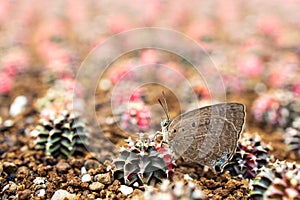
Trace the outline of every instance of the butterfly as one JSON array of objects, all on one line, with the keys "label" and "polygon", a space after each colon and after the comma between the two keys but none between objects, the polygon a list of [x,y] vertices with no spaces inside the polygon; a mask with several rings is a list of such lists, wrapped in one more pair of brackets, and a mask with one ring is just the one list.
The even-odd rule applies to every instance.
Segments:
[{"label": "butterfly", "polygon": [[244,125],[246,114],[244,105],[240,103],[220,103],[195,109],[182,114],[171,120],[169,114],[166,99],[163,92],[164,104],[160,100],[158,100],[164,111],[167,117],[168,118],[161,121],[161,132],[159,132],[163,137],[163,141],[169,144],[174,154],[175,159],[181,157],[186,161],[203,165],[208,166],[216,170],[220,170],[222,171],[226,164],[230,161],[236,150],[238,141]]}]

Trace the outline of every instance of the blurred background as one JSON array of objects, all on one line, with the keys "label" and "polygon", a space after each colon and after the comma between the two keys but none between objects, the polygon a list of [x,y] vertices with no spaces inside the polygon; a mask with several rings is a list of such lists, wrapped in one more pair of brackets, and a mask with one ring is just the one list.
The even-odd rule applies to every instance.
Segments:
[{"label": "blurred background", "polygon": [[[2,171],[2,160],[4,178],[0,177],[1,194],[3,199],[17,195],[24,195],[24,199],[35,196],[50,199],[57,189],[68,188],[69,192],[93,199],[97,197],[111,199],[111,190],[123,198],[128,194],[119,192],[120,182],[107,182],[104,190],[88,187],[90,179],[83,181],[83,175],[106,173],[111,177],[110,164],[102,166],[94,157],[104,162],[113,158],[114,145],[133,147],[128,136],[139,136],[139,133],[154,133],[160,129],[160,121],[166,116],[156,100],[162,97],[161,91],[165,91],[171,117],[172,118],[187,110],[211,103],[211,93],[199,75],[186,60],[169,52],[147,49],[142,49],[123,55],[111,63],[99,81],[95,93],[95,108],[98,121],[104,134],[99,134],[99,127],[91,127],[82,123],[71,126],[79,117],[73,113],[73,97],[84,97],[85,89],[76,83],[76,75],[82,63],[90,53],[114,35],[131,29],[145,27],[159,27],[175,30],[191,38],[205,50],[220,73],[222,78],[228,101],[241,102],[247,106],[246,132],[251,134],[243,134],[238,145],[238,149],[232,163],[231,178],[228,173],[220,177],[208,171],[183,167],[174,180],[181,180],[189,173],[188,180],[197,180],[210,196],[219,199],[248,199],[249,195],[248,182],[235,177],[254,178],[261,169],[265,168],[270,159],[269,151],[277,160],[299,162],[300,148],[300,56],[300,0],[274,0],[270,1],[250,0],[178,0],[174,1],[160,0],[133,0],[129,1],[87,0],[53,0],[49,1],[27,0],[0,0],[0,163],[0,175]],[[292,199],[288,192],[298,198],[300,182],[289,179],[297,176],[287,172],[283,182],[282,198]],[[150,77],[173,85],[173,90],[162,85],[141,85],[128,94],[133,83],[140,83]],[[32,183],[38,176],[49,177],[46,190]],[[56,156],[74,156],[76,147],[85,157],[70,158],[57,160]],[[148,66],[148,72],[140,71],[138,66]],[[192,91],[182,83],[189,80]],[[77,138],[65,146],[67,138]],[[293,167],[294,172],[300,176],[300,170]],[[196,100],[190,98],[191,92],[196,96]],[[117,44],[125,48],[127,43]],[[291,191],[284,187],[295,187]],[[180,95],[187,98],[178,99]],[[271,145],[266,147],[263,142]],[[49,159],[48,154],[55,158]],[[269,185],[276,181],[270,180]],[[83,171],[83,165],[88,169]],[[52,135],[54,129],[57,134]],[[64,173],[69,175],[63,178]],[[90,193],[87,188],[94,191]],[[73,91],[75,84],[77,89]],[[86,138],[90,139],[86,144]],[[89,148],[87,153],[85,147]]]},{"label": "blurred background", "polygon": [[[83,0],[71,0],[39,1],[32,0],[18,1],[12,1],[0,0],[0,82],[1,112],[4,119],[10,116],[9,106],[13,103],[17,96],[25,95],[26,99],[26,104],[32,105],[43,115],[47,116],[59,113],[63,109],[71,109],[74,83],[77,70],[90,52],[112,36],[123,31],[143,27],[161,27],[181,32],[195,41],[208,53],[221,75],[229,100],[237,100],[246,104],[250,109],[254,99],[259,95],[278,89],[290,90],[296,96],[300,95],[299,66],[300,40],[300,15],[298,11],[300,0],[290,0],[284,1],[278,0],[263,2],[255,0],[248,1],[234,0],[191,1],[187,2],[181,0],[174,2],[159,0],[148,1],[144,0],[124,1],[118,1],[113,4],[109,1]],[[169,53],[147,49],[128,54],[116,60],[108,69],[99,83],[96,95],[96,111],[101,114],[110,112],[102,109],[104,104],[110,97],[110,93],[120,80],[127,74],[126,80],[134,79],[133,67],[141,65],[153,64],[162,64],[168,67],[173,71],[188,77],[194,92],[203,105],[205,101],[210,99],[210,93],[205,84],[193,76],[197,75],[187,62]],[[155,92],[151,89],[138,90],[131,98],[132,102],[141,101],[152,106],[161,93]],[[162,80],[176,84],[177,91],[172,92],[185,94],[185,87],[181,86],[182,81],[171,73],[163,73],[159,70],[152,74]],[[113,104],[116,109],[125,102],[122,98],[128,86],[122,85],[120,94],[115,95]],[[171,116],[174,117],[183,111],[177,110],[176,97],[172,97],[171,91],[167,91],[170,95]],[[141,110],[146,119],[141,124],[141,130],[146,130],[150,123],[148,110],[138,106]],[[114,111],[115,116],[127,111],[120,106],[119,110]],[[158,129],[160,118],[156,117],[157,125]],[[100,121],[107,121],[107,114]],[[188,109],[196,106],[187,105]],[[190,103],[187,97],[184,102]],[[153,108],[155,112],[161,108]],[[265,108],[272,103],[266,103]],[[146,94],[152,98],[147,99]],[[77,95],[82,95],[79,90]],[[158,116],[164,116],[162,112]]]}]

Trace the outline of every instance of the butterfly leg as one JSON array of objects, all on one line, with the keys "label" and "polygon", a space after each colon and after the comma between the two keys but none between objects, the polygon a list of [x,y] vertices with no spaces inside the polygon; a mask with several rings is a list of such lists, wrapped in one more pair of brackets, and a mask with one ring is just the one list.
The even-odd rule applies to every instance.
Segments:
[{"label": "butterfly leg", "polygon": [[155,140],[158,135],[163,135],[161,131],[156,131],[156,132],[152,138],[150,139]]}]

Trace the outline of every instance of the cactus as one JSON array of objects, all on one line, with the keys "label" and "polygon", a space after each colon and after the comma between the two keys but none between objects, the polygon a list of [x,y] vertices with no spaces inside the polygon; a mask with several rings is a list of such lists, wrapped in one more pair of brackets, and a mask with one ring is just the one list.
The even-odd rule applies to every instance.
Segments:
[{"label": "cactus", "polygon": [[144,199],[146,200],[159,199],[170,199],[185,200],[189,199],[190,200],[197,200],[206,199],[206,196],[203,191],[202,191],[192,182],[185,183],[182,181],[178,181],[172,184],[171,184],[169,180],[164,180],[161,185],[158,191],[156,190],[152,187],[147,187],[145,192],[144,195]]},{"label": "cactus", "polygon": [[35,141],[37,151],[38,150],[43,150],[47,155],[56,157],[59,156],[67,157],[77,154],[75,153],[80,153],[84,152],[85,148],[87,134],[85,131],[85,126],[83,122],[79,120],[79,118],[76,114],[67,112],[68,111],[63,111],[57,118],[48,120],[44,119],[41,119],[41,124],[37,126],[35,130],[38,135]]},{"label": "cactus", "polygon": [[289,152],[293,152],[298,158],[300,155],[300,133],[299,129],[293,128],[289,127],[291,128],[286,129],[285,134],[284,141],[287,146],[287,151]]},{"label": "cactus", "polygon": [[127,148],[121,148],[120,156],[113,161],[116,167],[114,174],[115,178],[120,180],[126,184],[131,186],[131,185],[139,187],[145,185],[143,184],[153,185],[157,183],[170,176],[173,170],[173,162],[170,158],[170,150],[166,144],[157,145],[153,142],[143,140],[139,140],[135,142],[129,138],[127,141],[128,145]]},{"label": "cactus", "polygon": [[253,136],[249,134],[243,134],[243,138],[239,141],[236,152],[230,162],[226,167],[225,165],[225,170],[229,171],[231,175],[240,177],[241,178],[246,178],[251,179],[253,178],[259,173],[260,169],[268,164],[271,158],[269,154],[270,147],[266,145],[262,144],[260,137],[258,135],[254,136]]},{"label": "cactus", "polygon": [[151,123],[150,114],[151,114],[149,108],[141,101],[137,102],[129,102],[127,105],[127,111],[121,115],[120,124],[122,128],[128,131],[137,131],[135,130],[141,131],[143,132],[148,130],[150,127],[150,121]]},{"label": "cactus", "polygon": [[265,168],[261,171],[250,185],[250,190],[251,188],[250,194],[253,199],[298,199],[300,196],[300,165],[284,161],[276,161],[276,163],[270,164],[269,168]]},{"label": "cactus", "polygon": [[293,126],[295,120],[300,117],[300,108],[299,110],[300,102],[298,98],[297,98],[295,94],[289,91],[277,90],[269,93],[270,94],[265,94],[257,98],[253,104],[252,111],[254,119],[264,125],[269,125],[285,129],[289,127]]}]

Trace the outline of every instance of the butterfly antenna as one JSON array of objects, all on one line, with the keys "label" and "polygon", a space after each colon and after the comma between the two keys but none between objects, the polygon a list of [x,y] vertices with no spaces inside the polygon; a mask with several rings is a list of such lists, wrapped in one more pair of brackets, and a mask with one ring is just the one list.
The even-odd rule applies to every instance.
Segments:
[{"label": "butterfly antenna", "polygon": [[160,99],[158,99],[158,101],[163,109],[165,113],[168,120],[169,121],[170,121],[170,117],[167,104],[166,100],[166,96],[165,96],[164,92],[162,92],[164,101],[164,104],[162,103]]},{"label": "butterfly antenna", "polygon": [[162,91],[162,93],[165,105],[167,117],[169,121],[170,119],[169,110],[168,109],[168,105],[166,99],[166,97],[164,91]]}]

